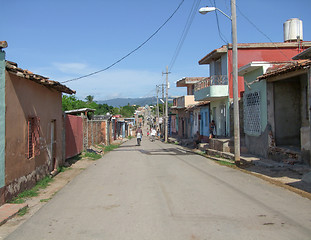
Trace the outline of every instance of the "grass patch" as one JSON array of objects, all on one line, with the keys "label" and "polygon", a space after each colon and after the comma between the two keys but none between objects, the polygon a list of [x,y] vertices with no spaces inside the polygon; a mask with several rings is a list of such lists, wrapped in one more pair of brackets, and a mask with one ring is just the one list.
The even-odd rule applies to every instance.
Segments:
[{"label": "grass patch", "polygon": [[92,160],[97,160],[101,158],[102,156],[101,155],[94,152],[85,152],[84,156]]},{"label": "grass patch", "polygon": [[231,166],[235,166],[235,163],[225,161],[219,160],[217,162],[222,165]]},{"label": "grass patch", "polygon": [[104,147],[104,151],[105,153],[113,150],[119,147],[121,145],[117,144],[112,144]]},{"label": "grass patch", "polygon": [[47,202],[52,199],[50,198],[46,199],[41,199],[40,202]]},{"label": "grass patch", "polygon": [[130,140],[134,138],[133,136],[128,136],[127,138]]},{"label": "grass patch", "polygon": [[72,168],[68,167],[61,166],[57,168],[57,170],[60,174],[60,172],[64,172],[71,169]]},{"label": "grass patch", "polygon": [[19,216],[23,216],[28,212],[29,208],[27,207],[25,207],[21,209],[18,213]]},{"label": "grass patch", "polygon": [[43,189],[47,187],[53,179],[51,177],[47,176],[38,182],[37,183],[34,187],[21,193],[10,202],[13,203],[17,204],[21,203],[24,203],[27,198],[29,198],[33,197],[38,196],[40,188],[41,189]]}]

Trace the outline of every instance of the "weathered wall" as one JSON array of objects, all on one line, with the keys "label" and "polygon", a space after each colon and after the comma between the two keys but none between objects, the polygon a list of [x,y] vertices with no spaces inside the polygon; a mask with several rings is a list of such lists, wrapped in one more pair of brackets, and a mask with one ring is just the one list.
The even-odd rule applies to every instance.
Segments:
[{"label": "weathered wall", "polygon": [[[62,128],[63,124],[62,119],[62,94],[55,90],[49,89],[41,85],[28,80],[6,72],[5,76],[6,80],[6,84],[5,88],[6,92],[5,100],[6,104],[6,127],[5,125],[6,136],[5,140],[6,144],[5,154],[6,152],[5,169],[6,174],[5,183],[6,187],[5,198],[9,198],[19,192],[32,185],[38,180],[53,170],[55,166],[62,162]],[[37,156],[27,159],[28,140],[28,117],[40,117],[40,137],[39,146],[40,152]],[[55,121],[55,159],[51,159],[51,127],[52,121]]]},{"label": "weathered wall", "polygon": [[274,100],[275,126],[275,134],[276,142],[277,146],[284,145],[289,145],[300,146],[300,134],[301,120],[300,105],[301,97],[300,82],[298,78],[294,78],[289,80],[279,81],[274,83]]},{"label": "weathered wall", "polygon": [[268,152],[269,146],[268,135],[271,130],[269,126],[266,126],[265,130],[258,136],[251,136],[246,134],[245,137],[245,144],[249,153],[260,156],[266,158],[268,157]]},{"label": "weathered wall", "polygon": [[[107,144],[107,136],[106,138],[107,130],[107,120],[89,120],[85,117],[83,120],[83,131],[84,139],[83,141],[84,149],[86,149],[91,146],[96,144],[100,144],[102,143]],[[111,130],[110,133],[111,135]]]}]

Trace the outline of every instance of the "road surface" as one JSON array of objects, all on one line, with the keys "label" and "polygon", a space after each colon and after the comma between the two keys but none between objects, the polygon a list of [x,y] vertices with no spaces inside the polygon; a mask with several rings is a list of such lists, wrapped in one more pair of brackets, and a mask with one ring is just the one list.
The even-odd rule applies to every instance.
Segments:
[{"label": "road surface", "polygon": [[107,154],[84,171],[54,196],[49,202],[27,221],[7,237],[7,239],[39,239],[69,239],[76,240],[80,239],[135,240],[185,240],[228,239],[232,240],[269,239],[287,239],[294,240],[311,239],[311,201],[282,188],[270,184],[260,179],[237,170],[220,165],[204,157],[189,152],[174,144],[165,144],[159,141],[151,142],[144,136],[141,146],[136,146],[136,138],[125,143],[119,148]]}]

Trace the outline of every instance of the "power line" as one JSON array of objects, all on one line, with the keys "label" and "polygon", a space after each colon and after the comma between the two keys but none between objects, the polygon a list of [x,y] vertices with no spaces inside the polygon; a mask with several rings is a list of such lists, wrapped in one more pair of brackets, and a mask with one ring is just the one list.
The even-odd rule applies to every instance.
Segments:
[{"label": "power line", "polygon": [[178,6],[175,10],[165,22],[146,40],[136,48],[109,66],[101,70],[96,71],[86,75],[76,78],[75,78],[61,82],[62,83],[64,83],[74,81],[91,76],[107,70],[114,66],[132,54],[138,50],[143,46],[152,38],[166,25],[179,9],[183,3],[185,1],[183,0],[182,0]]},{"label": "power line", "polygon": [[282,55],[286,57],[290,62],[291,60],[291,58],[289,57],[282,51],[281,50],[272,40],[272,39],[257,27],[255,23],[254,23],[242,12],[237,4],[235,4],[239,12],[253,27],[264,36],[278,49]]},{"label": "power line", "polygon": [[171,70],[172,69],[179,54],[185,40],[188,34],[188,33],[193,21],[201,0],[194,0],[190,11],[184,28],[179,41],[176,48],[173,56],[169,65],[169,70]]},{"label": "power line", "polygon": [[[219,22],[218,15],[217,11],[215,11],[216,17],[217,26],[219,35],[223,42],[227,44],[228,44],[228,40],[226,38],[224,34],[222,34],[222,31],[221,33]],[[217,9],[216,2],[216,1],[214,0],[214,5]]]}]

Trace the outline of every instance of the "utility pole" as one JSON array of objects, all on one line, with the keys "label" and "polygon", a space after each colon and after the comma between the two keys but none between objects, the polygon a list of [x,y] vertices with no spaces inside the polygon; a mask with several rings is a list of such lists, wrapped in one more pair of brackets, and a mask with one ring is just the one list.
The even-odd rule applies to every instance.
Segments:
[{"label": "utility pole", "polygon": [[159,98],[158,100],[159,87],[160,86],[156,85],[157,99],[157,122],[156,120],[157,131],[159,128]]},{"label": "utility pole", "polygon": [[231,9],[232,31],[232,48],[233,76],[233,100],[234,122],[234,152],[235,164],[238,165],[240,164],[240,134],[239,117],[239,113],[238,92],[238,72],[237,39],[237,35],[236,14],[236,2],[235,0],[231,0]]},{"label": "utility pole", "polygon": [[[164,100],[164,84],[162,84],[162,126],[161,130],[162,136],[166,133],[164,133],[164,129],[163,127],[165,123],[165,109],[164,111],[165,107],[165,103],[163,102]],[[163,73],[162,74],[163,76]]]},{"label": "utility pole", "polygon": [[168,140],[168,74],[171,72],[168,72],[168,66],[166,66],[166,71],[165,73],[161,73],[163,74],[161,75],[166,74],[166,101],[165,106],[166,104],[165,113],[165,142],[169,141]]}]

